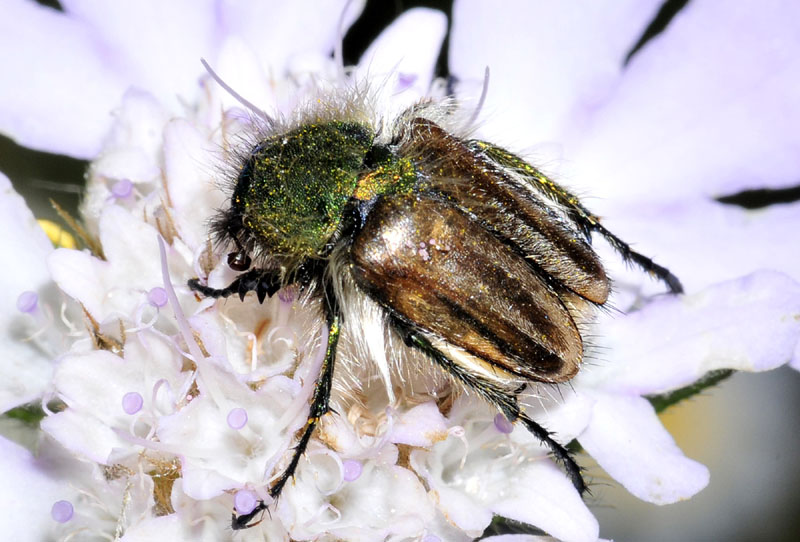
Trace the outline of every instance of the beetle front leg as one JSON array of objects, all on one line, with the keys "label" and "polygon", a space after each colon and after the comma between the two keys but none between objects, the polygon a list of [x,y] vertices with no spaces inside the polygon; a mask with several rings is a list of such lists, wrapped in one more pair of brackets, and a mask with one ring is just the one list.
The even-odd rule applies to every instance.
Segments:
[{"label": "beetle front leg", "polygon": [[277,271],[254,268],[237,276],[231,284],[224,288],[218,289],[201,284],[197,278],[190,279],[187,283],[190,289],[199,293],[206,297],[219,298],[226,298],[234,294],[238,294],[242,302],[246,294],[250,291],[256,291],[259,303],[263,303],[266,297],[270,297],[276,293],[282,286],[280,275]]},{"label": "beetle front leg", "polygon": [[[338,314],[338,308],[333,297],[329,297],[325,304],[327,316],[328,332],[326,352],[315,387],[308,417],[301,436],[293,450],[289,464],[274,484],[269,488],[269,494],[274,500],[278,499],[286,483],[294,477],[297,468],[301,457],[304,453],[316,427],[322,417],[330,411],[330,401],[333,379],[336,349],[340,333],[340,318]],[[237,530],[245,529],[256,525],[250,523],[256,515],[266,510],[268,506],[260,500],[255,509],[246,515],[232,515],[232,529]]]}]

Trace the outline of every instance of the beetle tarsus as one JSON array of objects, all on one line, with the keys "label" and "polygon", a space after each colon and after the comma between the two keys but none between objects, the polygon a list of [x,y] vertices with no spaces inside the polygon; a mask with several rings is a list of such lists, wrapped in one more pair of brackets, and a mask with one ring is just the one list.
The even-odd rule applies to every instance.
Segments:
[{"label": "beetle tarsus", "polygon": [[239,275],[227,287],[220,289],[212,288],[200,283],[199,279],[195,278],[191,279],[187,283],[190,289],[199,293],[206,297],[219,298],[226,298],[236,293],[243,302],[247,293],[251,291],[256,291],[260,303],[263,303],[266,297],[271,297],[281,288],[282,284],[278,273],[274,271],[255,268]]}]

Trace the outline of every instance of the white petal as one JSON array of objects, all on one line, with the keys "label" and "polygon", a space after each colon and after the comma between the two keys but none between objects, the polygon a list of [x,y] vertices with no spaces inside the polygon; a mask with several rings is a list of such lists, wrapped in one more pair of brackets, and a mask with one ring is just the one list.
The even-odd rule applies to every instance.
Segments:
[{"label": "white petal", "polygon": [[740,279],[719,284],[695,294],[683,297],[665,296],[628,315],[604,318],[601,324],[603,335],[599,340],[610,359],[586,367],[576,379],[576,385],[600,387],[608,391],[639,395],[664,392],[690,384],[711,370],[726,368],[758,372],[775,368],[791,360],[800,337],[800,285],[783,274],[763,271]]},{"label": "white petal", "polygon": [[[293,486],[286,489],[281,501],[291,506],[279,506],[280,517],[295,539],[312,538],[326,532],[341,540],[364,541],[381,541],[394,538],[400,540],[418,535],[434,517],[435,509],[418,478],[409,470],[396,466],[378,467],[368,463],[358,480],[343,484],[338,492],[325,499],[318,489],[311,469],[301,463],[300,473]],[[341,515],[336,513],[327,506],[332,505]]]},{"label": "white petal", "polygon": [[47,417],[41,421],[41,428],[66,448],[79,456],[100,464],[109,464],[109,459],[114,449],[127,447],[127,442],[123,440],[103,421],[78,412],[71,409],[67,409]]},{"label": "white petal", "polygon": [[[3,352],[2,377],[0,381],[0,413],[40,396],[49,381],[51,370],[48,353],[39,349],[36,342],[28,339],[46,324],[42,306],[45,302],[45,286],[51,281],[44,260],[52,250],[51,244],[21,197],[14,191],[8,178],[0,172],[0,253],[7,256],[0,270],[0,340]],[[40,297],[37,312],[42,318],[20,313],[16,306],[18,296],[26,291],[36,291]]]},{"label": "white petal", "polygon": [[584,185],[580,186],[606,198],[655,199],[698,194],[717,196],[746,188],[795,186],[800,172],[800,133],[796,128],[800,123],[800,35],[795,22],[800,18],[800,4],[790,1],[745,2],[732,9],[712,0],[692,1],[671,23],[663,34],[653,40],[634,58],[612,100],[585,125],[577,126],[575,136],[586,143],[578,153],[569,156],[576,169],[570,173]]},{"label": "white petal", "polygon": [[3,2],[3,15],[0,19],[0,39],[6,53],[0,56],[0,71],[6,84],[0,85],[0,130],[9,135],[22,145],[35,149],[85,158],[96,155],[111,121],[109,113],[119,100],[128,83],[127,66],[98,42],[92,28],[55,10],[39,6],[33,2],[16,0]]},{"label": "white petal", "polygon": [[168,124],[164,132],[164,164],[165,182],[169,199],[172,205],[171,214],[183,241],[191,246],[200,246],[208,237],[208,219],[212,211],[223,206],[223,193],[214,183],[212,177],[213,167],[209,158],[215,156],[216,150],[209,141],[207,137],[183,119],[178,119]]},{"label": "white petal", "polygon": [[[274,466],[288,447],[291,438],[284,427],[278,424],[281,415],[287,408],[292,398],[284,387],[283,381],[272,379],[256,391],[232,378],[230,374],[208,367],[209,371],[203,378],[211,379],[221,391],[223,404],[218,404],[207,394],[202,393],[173,415],[161,417],[158,421],[157,435],[164,446],[183,457],[182,463],[184,491],[194,499],[206,499],[216,497],[226,490],[241,487],[248,483],[261,486],[272,473],[268,465]],[[239,431],[229,426],[226,420],[231,408],[244,408],[247,413],[247,424]]]},{"label": "white petal", "polygon": [[423,8],[415,8],[405,12],[380,34],[364,53],[359,62],[359,73],[368,74],[371,79],[382,81],[387,78],[382,90],[393,96],[393,100],[399,100],[396,94],[410,88],[409,99],[402,102],[412,101],[427,93],[433,76],[433,72],[447,28],[447,17],[440,11]]},{"label": "white petal", "polygon": [[[133,314],[138,306],[145,302],[147,293],[151,288],[162,285],[161,269],[157,243],[158,233],[156,229],[120,206],[110,205],[103,210],[100,220],[100,238],[106,257],[106,262],[84,252],[62,249],[57,250],[47,259],[52,276],[62,290],[82,303],[97,321],[103,323],[109,318]],[[182,265],[188,275],[186,262],[174,257],[169,259],[172,269],[180,269]]]},{"label": "white petal", "polygon": [[518,147],[552,141],[561,141],[564,127],[572,116],[581,116],[604,101],[619,82],[624,58],[658,8],[661,2],[631,0],[612,2],[586,0],[568,3],[520,1],[503,3],[502,10],[491,2],[461,1],[454,4],[451,42],[450,69],[461,81],[482,80],[485,66],[491,69],[488,93],[483,115],[487,120],[480,133],[489,140]]},{"label": "white petal", "polygon": [[[169,540],[175,542],[189,542],[197,539],[190,536],[185,536],[191,534],[184,532],[185,528],[184,519],[180,514],[173,513],[165,516],[150,518],[144,521],[139,521],[125,530],[125,534],[120,538],[120,542],[147,542],[155,540]],[[222,529],[222,525],[217,526]]]},{"label": "white petal", "polygon": [[404,413],[392,428],[391,442],[419,447],[428,447],[439,441],[447,439],[447,424],[437,405],[431,401],[415,407]]},{"label": "white petal", "polygon": [[606,472],[618,481],[633,495],[643,500],[657,504],[669,504],[692,497],[709,483],[709,473],[706,467],[684,456],[658,418],[649,402],[644,398],[598,394],[591,424],[579,438],[581,444]]},{"label": "white petal", "polygon": [[513,483],[508,483],[492,502],[491,507],[496,514],[537,526],[562,541],[595,541],[598,537],[599,527],[597,521],[588,509],[570,482],[558,468],[551,461],[536,461],[527,463],[514,473]]},{"label": "white petal", "polygon": [[462,491],[450,488],[444,485],[440,485],[430,491],[430,496],[436,500],[441,511],[449,521],[471,536],[479,536],[490,524],[493,516],[492,511],[485,503],[481,503],[476,499]]}]

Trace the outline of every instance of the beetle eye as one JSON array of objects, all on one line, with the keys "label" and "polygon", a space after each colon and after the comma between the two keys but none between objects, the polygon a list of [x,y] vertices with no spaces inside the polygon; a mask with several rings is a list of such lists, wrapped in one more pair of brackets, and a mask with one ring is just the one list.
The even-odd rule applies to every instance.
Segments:
[{"label": "beetle eye", "polygon": [[246,253],[242,252],[233,252],[228,254],[227,262],[231,269],[238,271],[246,271],[250,267],[251,263],[251,259]]}]

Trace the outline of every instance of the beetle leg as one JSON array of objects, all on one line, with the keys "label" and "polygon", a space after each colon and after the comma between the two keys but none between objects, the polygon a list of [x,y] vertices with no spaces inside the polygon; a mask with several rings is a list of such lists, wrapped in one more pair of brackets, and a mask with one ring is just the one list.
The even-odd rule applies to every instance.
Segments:
[{"label": "beetle leg", "polygon": [[191,290],[198,292],[204,296],[215,298],[225,298],[237,293],[242,302],[246,294],[250,291],[256,291],[259,302],[262,304],[266,297],[274,295],[282,286],[279,273],[275,271],[255,268],[248,271],[237,276],[231,284],[224,288],[220,289],[212,288],[202,284],[195,278],[189,280],[188,285]]},{"label": "beetle leg", "polygon": [[[331,295],[326,295],[326,301],[324,305],[329,329],[325,356],[316,383],[308,417],[297,444],[293,450],[292,457],[287,467],[269,490],[270,497],[277,500],[287,482],[294,476],[301,457],[304,453],[315,429],[322,416],[331,411],[330,401],[333,379],[336,349],[340,332],[340,323],[339,310],[335,298]],[[267,509],[267,505],[260,500],[255,509],[249,513],[241,516],[232,515],[232,529],[238,530],[255,526],[249,522],[258,514]]]},{"label": "beetle leg", "polygon": [[588,489],[582,475],[582,469],[577,463],[566,448],[552,438],[552,434],[528,416],[521,410],[516,395],[512,392],[506,391],[491,383],[465,370],[451,360],[431,344],[425,336],[414,330],[412,326],[394,317],[393,324],[400,333],[407,345],[421,350],[431,357],[446,371],[469,388],[477,392],[486,400],[498,408],[510,422],[520,421],[530,433],[536,437],[549,448],[555,460],[562,466],[573,485],[580,495],[587,493]]},{"label": "beetle leg", "polygon": [[565,207],[572,219],[583,232],[596,232],[603,236],[606,240],[621,256],[624,260],[633,263],[665,283],[673,294],[683,293],[683,287],[679,279],[668,269],[656,263],[650,258],[632,249],[629,245],[607,229],[601,224],[600,219],[580,203],[576,196],[547,179],[549,182],[540,182],[535,185],[546,194]]},{"label": "beetle leg", "polygon": [[501,166],[515,171],[525,179],[530,187],[556,202],[564,208],[571,219],[586,236],[595,231],[603,236],[609,243],[625,260],[633,263],[665,283],[673,294],[683,293],[683,288],[679,279],[666,268],[656,263],[651,259],[633,250],[630,246],[604,227],[600,222],[599,218],[581,204],[579,198],[552,180],[543,173],[517,156],[507,151],[489,143],[481,141],[471,141],[471,146],[478,152],[482,152],[489,158]]}]

